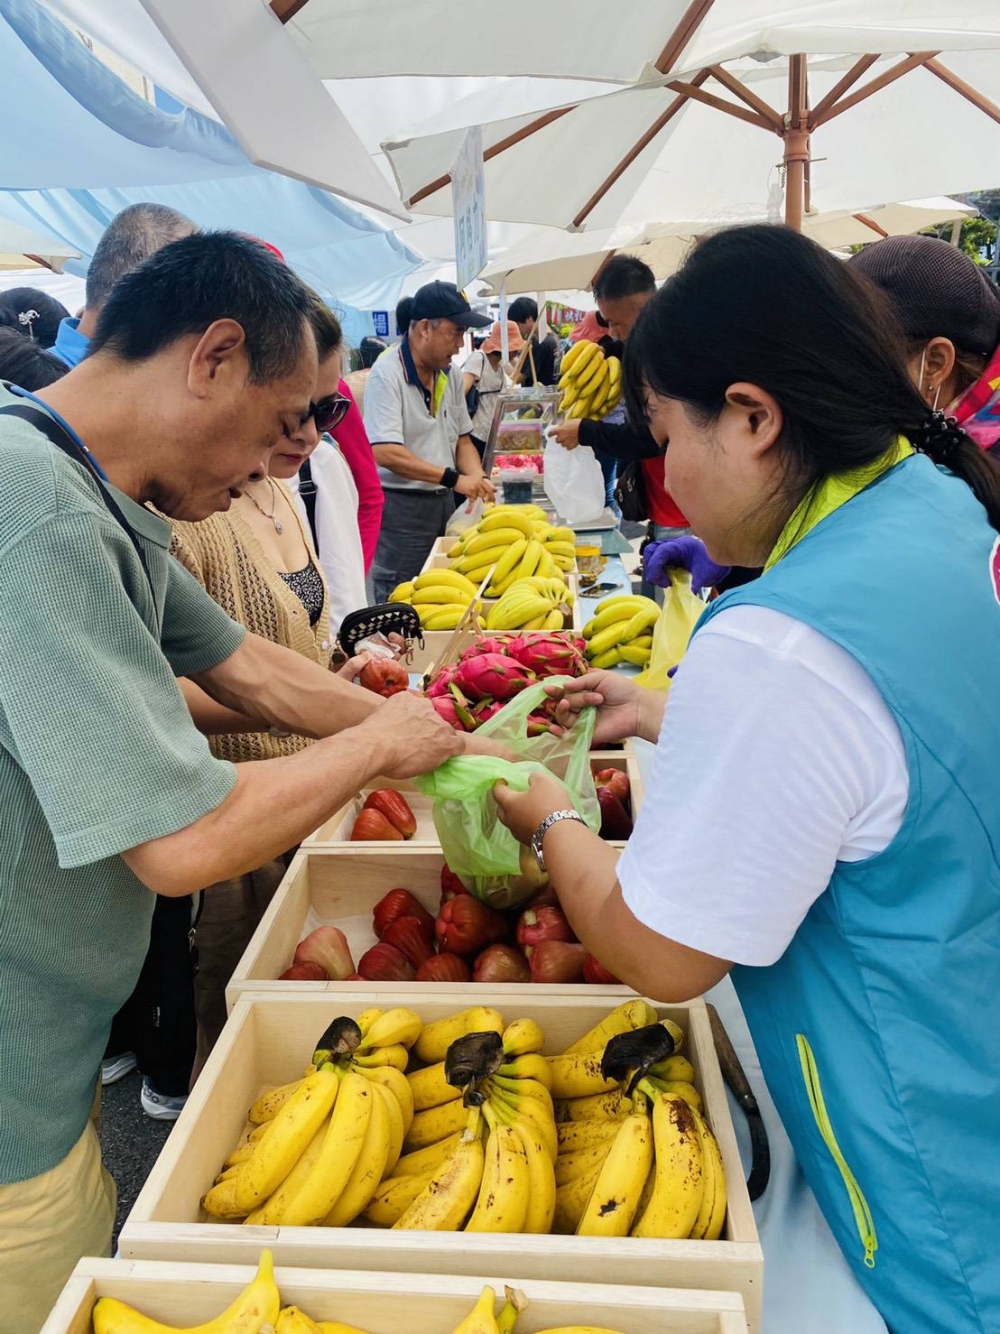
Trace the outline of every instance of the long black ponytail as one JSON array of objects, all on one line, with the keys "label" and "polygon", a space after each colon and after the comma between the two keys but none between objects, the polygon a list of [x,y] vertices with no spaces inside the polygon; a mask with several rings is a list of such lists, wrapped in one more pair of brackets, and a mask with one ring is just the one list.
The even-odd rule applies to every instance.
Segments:
[{"label": "long black ponytail", "polygon": [[907,374],[903,336],[883,294],[850,267],[808,239],[782,226],[754,225],[719,232],[697,245],[682,267],[649,302],[627,342],[624,377],[630,416],[642,419],[647,391],[681,401],[706,424],[720,415],[728,387],[739,380],[755,383],[775,397],[784,414],[782,441],[789,498],[796,503],[829,476],[875,463],[901,433],[935,462],[943,464],[970,486],[994,527],[1000,530],[1000,469],[951,419],[929,410]]}]

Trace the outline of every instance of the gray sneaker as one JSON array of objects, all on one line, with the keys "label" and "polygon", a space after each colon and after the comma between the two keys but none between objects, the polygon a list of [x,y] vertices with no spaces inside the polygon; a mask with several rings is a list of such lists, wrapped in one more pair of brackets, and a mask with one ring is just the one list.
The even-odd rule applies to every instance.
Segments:
[{"label": "gray sneaker", "polygon": [[125,1077],[137,1068],[137,1059],[134,1053],[129,1051],[118,1055],[102,1059],[101,1066],[101,1084],[105,1087],[115,1083]]},{"label": "gray sneaker", "polygon": [[142,1108],[146,1115],[155,1120],[173,1121],[178,1118],[187,1101],[187,1095],[169,1096],[158,1091],[151,1083],[148,1077],[144,1077],[140,1097]]}]

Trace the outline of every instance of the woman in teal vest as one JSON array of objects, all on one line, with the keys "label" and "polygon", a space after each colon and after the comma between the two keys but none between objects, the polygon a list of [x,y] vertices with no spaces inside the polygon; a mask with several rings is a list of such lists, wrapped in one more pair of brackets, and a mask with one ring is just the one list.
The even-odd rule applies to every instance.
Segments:
[{"label": "woman in teal vest", "polygon": [[894,1334],[993,1334],[1000,1329],[1000,1251],[995,1220],[1000,1191],[1000,786],[996,781],[1000,726],[995,690],[1000,670],[1000,471],[953,423],[929,409],[909,379],[900,332],[880,293],[819,247],[784,228],[755,226],[724,232],[704,242],[649,304],[631,338],[627,373],[632,412],[644,413],[664,450],[665,482],[717,563],[764,567],[763,576],[709,606],[666,700],[613,673],[593,673],[568,688],[560,716],[596,703],[599,742],[639,735],[657,743],[650,786],[632,838],[622,858],[571,817],[564,789],[552,779],[535,780],[526,794],[496,789],[502,817],[524,843],[534,839],[578,937],[609,969],[639,991],[668,1002],[698,996],[731,970],[770,1088],[805,1175],[848,1261]]}]

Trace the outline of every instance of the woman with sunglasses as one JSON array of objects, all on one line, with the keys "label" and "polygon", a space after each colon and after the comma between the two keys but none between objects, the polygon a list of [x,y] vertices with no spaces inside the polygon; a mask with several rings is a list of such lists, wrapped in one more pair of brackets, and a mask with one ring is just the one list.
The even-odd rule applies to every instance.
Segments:
[{"label": "woman with sunglasses", "polygon": [[[320,359],[314,400],[295,434],[281,437],[272,454],[270,475],[249,484],[228,510],[199,523],[174,523],[173,553],[231,616],[252,631],[329,667],[334,642],[330,624],[331,596],[311,540],[308,524],[288,483],[320,445],[322,435],[342,421],[350,404],[339,392],[342,330],[332,311],[317,297],[310,317]],[[284,873],[286,859],[278,859],[248,874],[214,886],[204,894],[195,937],[199,963],[195,989],[198,1034],[197,1074],[225,1023],[224,988]],[[197,726],[208,735],[215,756],[236,762],[292,755],[311,743],[303,737],[256,731],[260,724],[215,703],[191,681],[180,683]],[[355,676],[364,662],[351,659],[342,672]],[[355,524],[353,537],[361,563],[360,539]]]}]

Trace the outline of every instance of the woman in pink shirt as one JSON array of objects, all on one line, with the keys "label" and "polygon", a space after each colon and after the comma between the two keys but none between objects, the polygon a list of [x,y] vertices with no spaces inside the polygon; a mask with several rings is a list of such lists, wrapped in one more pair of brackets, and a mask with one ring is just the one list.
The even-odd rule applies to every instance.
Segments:
[{"label": "woman in pink shirt", "polygon": [[338,387],[339,393],[352,402],[344,419],[332,433],[354,478],[358,493],[358,522],[363,552],[365,573],[369,571],[379,536],[384,498],[383,491],[362,417],[346,380],[341,378]]}]

